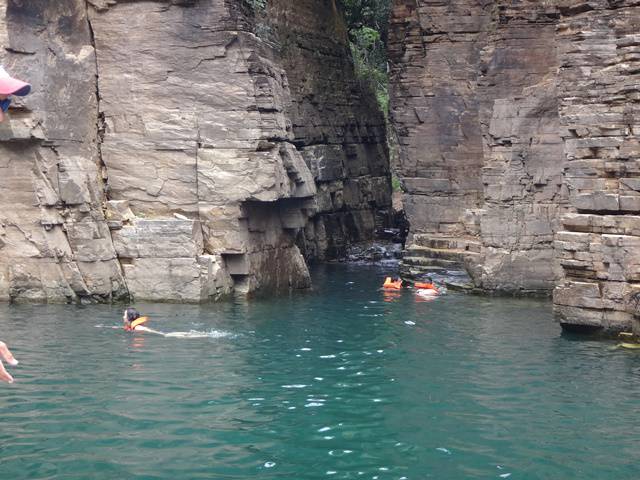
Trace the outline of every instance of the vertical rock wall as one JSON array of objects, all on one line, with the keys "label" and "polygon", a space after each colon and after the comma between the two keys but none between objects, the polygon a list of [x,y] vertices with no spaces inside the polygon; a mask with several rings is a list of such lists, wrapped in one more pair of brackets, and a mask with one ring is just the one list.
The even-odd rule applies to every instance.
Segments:
[{"label": "vertical rock wall", "polygon": [[470,237],[478,235],[478,225],[466,215],[469,210],[477,209],[482,203],[482,139],[479,127],[477,87],[483,33],[489,20],[483,2],[471,0],[434,1],[396,0],[393,4],[389,35],[391,68],[391,111],[400,146],[400,164],[396,172],[404,187],[403,205],[411,225],[411,235],[415,240],[415,235]]},{"label": "vertical rock wall", "polygon": [[410,254],[427,258],[420,263],[430,266],[464,263],[478,286],[484,289],[511,292],[550,292],[556,273],[553,267],[553,235],[558,226],[559,215],[566,207],[566,195],[562,185],[563,154],[559,127],[555,76],[558,66],[554,33],[558,15],[554,2],[457,0],[450,2],[410,0],[395,0],[391,22],[392,109],[402,146],[399,174],[405,190],[405,202],[412,231]]},{"label": "vertical rock wall", "polygon": [[[114,226],[113,237],[129,288],[134,295],[157,299],[198,299],[229,286],[229,273],[237,286],[246,291],[282,286],[305,287],[309,284],[308,272],[290,230],[286,229],[281,218],[283,199],[300,199],[288,209],[304,210],[315,194],[315,185],[303,159],[290,142],[291,135],[285,110],[289,101],[285,72],[268,57],[270,52],[251,31],[240,8],[222,0],[212,0],[180,5],[144,2],[128,2],[115,5],[94,2],[95,8],[90,9],[90,22],[95,38],[101,113],[103,124],[101,150],[108,177],[109,199],[126,203],[136,220]],[[184,234],[184,251],[171,244],[164,248],[138,249],[152,237],[151,245]],[[247,202],[262,204],[262,208],[252,208]],[[284,276],[288,282],[273,281]]]},{"label": "vertical rock wall", "polygon": [[564,326],[618,329],[625,329],[634,324],[636,333],[640,334],[638,326],[640,283],[640,143],[638,135],[640,128],[640,85],[637,80],[640,66],[640,7],[637,1],[615,1],[559,2],[561,17],[557,32],[561,63],[559,73],[560,118],[565,132],[566,178],[571,204],[577,212],[563,217],[563,230],[557,234],[556,249],[564,275],[554,293],[557,314]]},{"label": "vertical rock wall", "polygon": [[54,301],[75,301],[83,299],[108,299],[126,297],[127,291],[102,207],[105,198],[98,144],[95,72],[95,54],[87,21],[85,2],[79,0],[19,2],[0,0],[0,63],[17,76],[29,79],[33,85],[33,94],[12,104],[7,121],[0,126],[0,300]]},{"label": "vertical rock wall", "polygon": [[[242,0],[173,0],[169,1],[65,0],[61,2],[0,0],[0,11],[8,13],[0,24],[1,60],[12,73],[32,80],[34,93],[10,110],[11,123],[0,126],[0,208],[0,256],[0,299],[11,300],[73,301],[118,298],[131,294],[136,299],[200,301],[238,291],[244,293],[308,287],[310,275],[297,243],[313,258],[336,254],[349,242],[372,237],[377,212],[389,205],[388,166],[381,113],[362,108],[344,34],[334,38],[333,33],[345,28],[333,1],[320,6],[310,2],[297,12],[293,24],[283,17],[295,11],[284,2],[269,2],[278,14],[270,27]],[[264,28],[273,28],[275,42],[255,35]]]},{"label": "vertical rock wall", "polygon": [[480,218],[480,239],[482,246],[480,285],[485,289],[512,292],[551,292],[558,273],[554,266],[553,237],[559,226],[559,217],[567,208],[566,190],[563,186],[563,145],[559,123],[556,81],[558,62],[555,34],[558,12],[554,2],[527,1],[519,2],[493,1],[491,8],[491,22],[487,27],[478,82],[478,97],[480,105],[480,125],[484,143],[482,176],[484,200]]},{"label": "vertical rock wall", "polygon": [[391,196],[389,167],[385,120],[378,106],[374,93],[368,89],[366,82],[358,79],[354,71],[345,24],[334,0],[270,0],[264,12],[258,12],[257,30],[262,37],[273,45],[286,72],[291,96],[290,116],[292,124],[293,142],[304,158],[316,181],[318,214],[305,230],[305,237],[301,242],[308,259],[342,256],[348,244],[373,238],[375,227],[383,226],[390,220]]},{"label": "vertical rock wall", "polygon": [[[429,267],[464,263],[479,288],[512,292],[548,292],[553,289],[557,316],[565,327],[618,330],[632,327],[640,334],[640,263],[640,208],[638,116],[638,81],[640,5],[630,0],[480,1],[395,0],[391,28],[391,56],[393,63],[393,113],[403,149],[400,170],[413,233],[409,260]],[[453,199],[443,210],[437,207],[442,199]],[[469,176],[462,197],[460,177]]]}]

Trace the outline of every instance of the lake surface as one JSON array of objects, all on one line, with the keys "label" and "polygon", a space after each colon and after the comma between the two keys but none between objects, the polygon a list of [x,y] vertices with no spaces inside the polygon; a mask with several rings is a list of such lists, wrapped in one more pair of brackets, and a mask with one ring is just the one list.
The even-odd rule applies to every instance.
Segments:
[{"label": "lake surface", "polygon": [[119,329],[122,306],[0,306],[0,337],[10,345],[21,365],[10,369],[17,381],[12,385],[0,384],[0,474],[7,479],[351,479],[640,479],[640,353],[613,349],[614,343],[564,335],[553,320],[550,302],[469,296],[452,292],[432,302],[418,301],[410,290],[394,296],[377,290],[385,275],[381,267],[335,265],[316,268],[313,292],[243,303],[195,306],[153,304],[137,306],[152,318],[152,327],[165,332],[200,332],[201,338],[170,338],[149,334],[129,334]]}]

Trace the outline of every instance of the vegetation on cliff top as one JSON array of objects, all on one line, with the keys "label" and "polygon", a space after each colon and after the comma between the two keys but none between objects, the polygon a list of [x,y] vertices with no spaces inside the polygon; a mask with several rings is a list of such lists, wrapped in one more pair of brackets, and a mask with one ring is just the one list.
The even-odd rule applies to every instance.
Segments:
[{"label": "vegetation on cliff top", "polygon": [[[387,60],[388,29],[392,0],[338,0],[344,11],[349,34],[350,46],[356,73],[362,85],[372,90],[376,97],[379,107],[383,111],[387,125],[387,138],[392,165],[397,163],[398,147],[395,132],[388,118],[389,108],[389,94],[388,90],[389,78]],[[392,187],[394,191],[400,191],[402,187],[398,178],[392,174]]]},{"label": "vegetation on cliff top", "polygon": [[[337,0],[344,13],[348,31],[351,51],[356,73],[363,87],[370,88],[373,92],[382,111],[387,117],[389,100],[388,89],[387,48],[389,16],[392,0]],[[264,15],[269,0],[243,0],[244,4],[254,14]],[[264,30],[265,25],[261,23],[257,26],[260,31]]]},{"label": "vegetation on cliff top", "polygon": [[388,90],[387,49],[388,31],[388,22],[391,5],[391,0],[340,0],[345,16],[349,33],[350,45],[356,71],[363,84],[368,85],[374,92],[381,109],[387,116],[389,99]]}]

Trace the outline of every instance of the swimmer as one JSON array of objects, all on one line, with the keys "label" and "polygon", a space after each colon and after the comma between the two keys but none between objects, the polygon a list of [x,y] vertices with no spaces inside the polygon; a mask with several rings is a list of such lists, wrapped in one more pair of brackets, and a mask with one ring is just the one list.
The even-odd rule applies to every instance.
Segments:
[{"label": "swimmer", "polygon": [[18,365],[18,361],[14,357],[4,342],[0,341],[0,380],[9,383],[13,383],[14,379],[6,370],[3,365],[2,360],[6,361],[10,366],[14,366]]},{"label": "swimmer", "polygon": [[164,337],[187,338],[215,338],[219,336],[226,336],[226,334],[220,334],[220,332],[213,332],[209,333],[205,332],[190,331],[186,332],[169,332],[167,333],[152,329],[143,325],[150,319],[147,317],[142,317],[135,308],[129,307],[123,312],[123,326],[125,331],[134,332],[146,332],[163,336]]},{"label": "swimmer", "polygon": [[139,313],[135,308],[130,307],[124,310],[123,317],[123,324],[125,331],[137,331],[135,332],[144,331],[158,333],[142,325],[149,320],[148,317],[141,317]]},{"label": "swimmer", "polygon": [[384,289],[396,290],[400,290],[402,287],[402,279],[398,278],[399,279],[393,281],[391,277],[386,277],[382,287]]}]

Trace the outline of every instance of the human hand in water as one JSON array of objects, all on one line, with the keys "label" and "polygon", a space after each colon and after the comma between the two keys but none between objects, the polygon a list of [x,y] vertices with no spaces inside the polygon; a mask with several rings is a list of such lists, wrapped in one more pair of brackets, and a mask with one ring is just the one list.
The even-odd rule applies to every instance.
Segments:
[{"label": "human hand in water", "polygon": [[13,383],[14,379],[6,370],[3,365],[2,360],[6,361],[10,366],[14,366],[18,365],[18,361],[14,357],[4,342],[0,341],[0,380],[9,383]]}]

